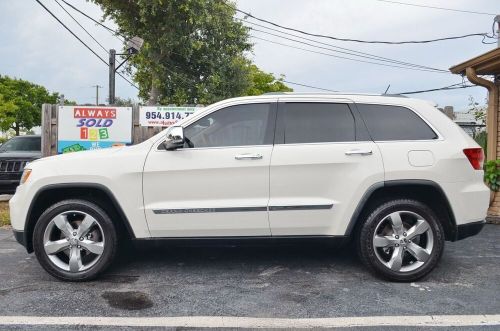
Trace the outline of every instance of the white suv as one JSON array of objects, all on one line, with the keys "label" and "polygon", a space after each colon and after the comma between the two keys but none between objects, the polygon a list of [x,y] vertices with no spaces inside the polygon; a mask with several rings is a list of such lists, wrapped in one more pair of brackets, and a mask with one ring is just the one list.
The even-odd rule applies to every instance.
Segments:
[{"label": "white suv", "polygon": [[354,238],[362,261],[373,271],[387,279],[399,281],[413,281],[429,273],[436,265],[443,251],[445,240],[454,241],[476,234],[482,229],[489,201],[489,191],[483,182],[483,153],[480,147],[460,128],[428,102],[402,97],[355,95],[281,94],[230,99],[209,106],[163,132],[138,145],[49,157],[30,163],[10,204],[12,224],[16,238],[30,252],[34,251],[40,263],[51,275],[64,280],[78,281],[94,278],[111,264],[119,242],[131,239],[239,239]]}]

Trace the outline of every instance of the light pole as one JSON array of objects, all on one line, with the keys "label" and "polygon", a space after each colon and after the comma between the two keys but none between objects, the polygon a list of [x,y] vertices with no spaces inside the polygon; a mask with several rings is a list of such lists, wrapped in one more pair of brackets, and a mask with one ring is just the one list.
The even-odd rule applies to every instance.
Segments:
[{"label": "light pole", "polygon": [[[127,62],[130,57],[135,54],[138,53],[144,42],[142,38],[135,36],[127,42],[127,53],[119,54],[116,53],[116,50],[110,48],[109,55],[109,104],[112,105],[115,103],[115,76],[116,72],[123,64]],[[116,67],[116,55],[126,55],[126,58]]]}]

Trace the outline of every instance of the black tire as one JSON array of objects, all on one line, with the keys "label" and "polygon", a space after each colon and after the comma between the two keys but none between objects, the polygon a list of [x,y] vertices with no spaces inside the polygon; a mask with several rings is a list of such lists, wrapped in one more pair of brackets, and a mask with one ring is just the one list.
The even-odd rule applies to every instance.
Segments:
[{"label": "black tire", "polygon": [[[117,234],[113,223],[106,212],[99,206],[89,201],[77,199],[71,199],[58,202],[47,209],[40,217],[35,225],[33,236],[33,245],[35,254],[42,267],[51,275],[63,281],[87,281],[95,278],[110,266],[116,253],[117,245]],[[43,239],[45,231],[52,219],[58,215],[68,211],[77,211],[86,213],[94,218],[98,223],[105,238],[105,242],[103,251],[96,263],[86,270],[77,272],[72,272],[61,269],[57,265],[53,263],[45,252]]]},{"label": "black tire", "polygon": [[[425,204],[419,201],[408,199],[400,199],[386,202],[376,208],[364,219],[359,231],[357,246],[358,254],[362,262],[376,275],[391,281],[406,282],[415,281],[425,276],[435,268],[442,255],[445,240],[443,228],[435,212]],[[374,238],[377,227],[389,214],[402,211],[412,212],[422,216],[428,224],[433,237],[433,246],[428,258],[421,266],[416,269],[402,272],[393,270],[380,261],[374,246]],[[401,254],[409,254],[409,252],[403,253]],[[404,255],[408,260],[408,255]],[[406,251],[406,242],[404,248]]]}]

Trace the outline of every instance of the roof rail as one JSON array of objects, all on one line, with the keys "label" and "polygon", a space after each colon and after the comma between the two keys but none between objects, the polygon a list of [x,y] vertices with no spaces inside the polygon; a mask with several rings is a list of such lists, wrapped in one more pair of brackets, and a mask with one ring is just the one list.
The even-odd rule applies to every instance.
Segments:
[{"label": "roof rail", "polygon": [[262,94],[265,95],[317,95],[350,95],[371,96],[376,96],[395,97],[408,98],[407,96],[400,94],[384,94],[366,93],[362,93],[340,92],[269,92],[267,93]]}]

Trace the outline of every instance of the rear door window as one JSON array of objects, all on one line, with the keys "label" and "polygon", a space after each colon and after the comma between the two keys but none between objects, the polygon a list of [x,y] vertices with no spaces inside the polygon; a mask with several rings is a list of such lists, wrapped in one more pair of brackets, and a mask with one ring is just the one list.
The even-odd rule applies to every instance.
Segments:
[{"label": "rear door window", "polygon": [[347,104],[333,103],[285,103],[284,126],[284,144],[310,143],[331,142],[344,142],[356,140],[355,120]]},{"label": "rear door window", "polygon": [[438,139],[437,135],[424,120],[411,110],[405,107],[385,105],[357,104],[357,107],[364,121],[371,136],[374,141],[409,140],[427,140]]}]

